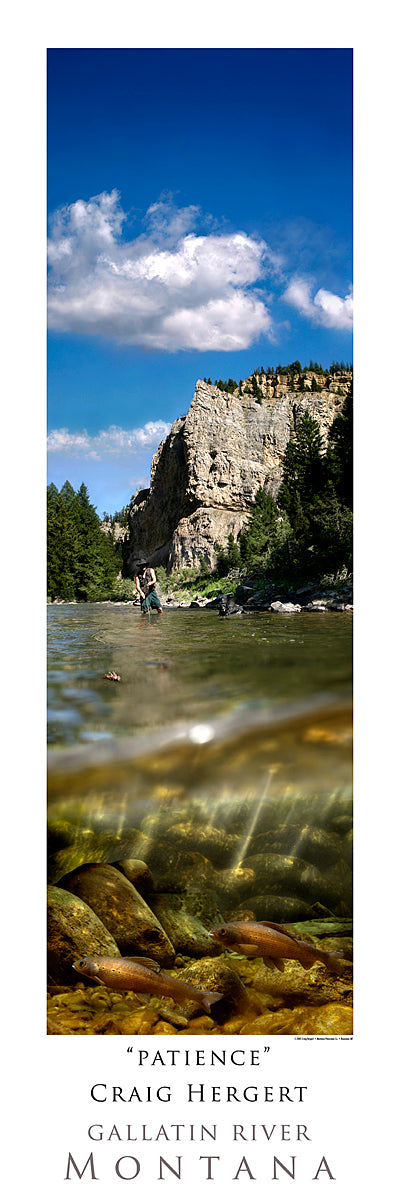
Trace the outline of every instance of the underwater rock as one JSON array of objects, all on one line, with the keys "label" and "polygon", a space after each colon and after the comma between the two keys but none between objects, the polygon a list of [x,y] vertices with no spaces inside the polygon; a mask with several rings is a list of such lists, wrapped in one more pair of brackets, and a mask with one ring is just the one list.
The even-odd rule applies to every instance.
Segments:
[{"label": "underwater rock", "polygon": [[226,833],[224,829],[191,820],[185,822],[181,821],[170,826],[164,837],[170,842],[176,843],[179,847],[184,849],[200,851],[216,865],[224,865],[229,863],[235,855],[241,840],[237,835]]},{"label": "underwater rock", "polygon": [[76,975],[72,967],[73,961],[82,957],[98,955],[119,956],[119,950],[115,940],[96,914],[83,900],[60,887],[50,886],[48,890],[48,974],[50,983],[72,985],[76,983]]},{"label": "underwater rock", "polygon": [[332,817],[329,822],[329,828],[343,836],[352,831],[353,825],[353,816],[348,814],[344,813]]},{"label": "underwater rock", "polygon": [[48,821],[48,852],[50,856],[56,853],[56,852],[69,846],[74,842],[76,835],[76,831],[74,825],[67,820],[59,818]]},{"label": "underwater rock", "polygon": [[188,912],[199,918],[207,931],[215,925],[223,922],[223,916],[218,902],[214,893],[205,891],[199,892],[188,892],[185,896],[185,905]]},{"label": "underwater rock", "polygon": [[181,893],[192,889],[215,888],[216,874],[212,865],[204,855],[194,851],[182,851],[167,842],[163,841],[158,844],[153,843],[147,852],[146,861],[152,873],[155,883],[155,891],[160,892],[172,892]]},{"label": "underwater rock", "polygon": [[214,1004],[212,1010],[213,1020],[218,1024],[224,1021],[235,1013],[244,1012],[250,1007],[250,1001],[245,987],[236,971],[225,962],[210,957],[203,959],[194,965],[186,968],[180,973],[180,977],[201,990],[222,992],[223,999]]},{"label": "underwater rock", "polygon": [[259,1034],[272,1035],[287,1034],[302,1035],[351,1036],[353,1029],[353,1016],[351,1007],[333,1003],[319,1007],[309,1008],[305,1006],[300,1006],[293,1009],[283,1009],[254,1018],[241,1027],[241,1034],[255,1035]]},{"label": "underwater rock", "polygon": [[[213,952],[207,930],[200,918],[188,909],[185,898],[175,894],[167,893],[154,896],[152,900],[152,909],[175,948],[176,953],[197,958],[214,953]],[[215,944],[214,954],[218,954],[218,948]]]},{"label": "underwater rock", "polygon": [[254,879],[255,887],[259,893],[267,891],[273,894],[291,894],[309,897],[308,888],[316,869],[306,862],[292,855],[284,855],[270,851],[263,854],[251,855],[244,860],[247,868],[252,870]]},{"label": "underwater rock", "polygon": [[50,829],[54,827],[49,826],[48,882],[55,885],[66,872],[72,870],[88,861],[93,857],[101,860],[101,855],[96,854],[96,837],[91,829],[79,828],[79,837],[75,828],[71,825],[72,835],[70,842],[65,842],[64,846],[59,845],[58,849],[54,850],[54,842]]},{"label": "underwater rock", "polygon": [[[250,993],[254,990],[260,999],[265,996],[264,1003],[271,1007],[284,1007],[288,1005],[292,1008],[304,1005],[314,1008],[331,1003],[350,1003],[352,988],[352,963],[343,959],[339,972],[332,973],[322,962],[316,961],[311,968],[304,970],[297,961],[285,959],[282,973],[264,965],[260,960],[253,960],[254,972],[250,980],[248,963],[246,978],[241,967],[237,966],[238,972],[246,984]],[[320,943],[312,942],[316,949]]]},{"label": "underwater rock", "polygon": [[351,918],[340,918],[329,916],[323,918],[313,917],[312,920],[287,922],[288,928],[298,938],[307,940],[312,939],[324,939],[328,937],[352,937],[353,922]]},{"label": "underwater rock", "polygon": [[144,834],[151,840],[158,839],[168,833],[170,827],[179,822],[188,820],[188,804],[183,805],[176,803],[173,804],[169,803],[151,812],[146,814],[142,821],[141,826],[142,834]]},{"label": "underwater rock", "polygon": [[221,901],[233,903],[239,901],[242,897],[254,892],[257,885],[254,868],[246,864],[230,868],[224,868],[215,873],[215,887],[217,895],[221,897]]},{"label": "underwater rock", "polygon": [[135,846],[135,857],[140,857],[136,852],[136,846],[142,847],[144,839],[140,831],[105,829],[99,822],[96,828],[81,828],[79,822],[75,828],[71,826],[73,833],[70,844],[64,846],[49,856],[48,871],[49,882],[56,883],[66,874],[88,863],[109,863],[117,857],[121,859],[133,856],[133,846]]},{"label": "underwater rock", "polygon": [[328,870],[321,871],[314,865],[294,856],[268,853],[251,856],[244,860],[245,867],[253,870],[254,882],[253,893],[268,890],[268,894],[284,894],[297,896],[312,904],[318,902],[335,913],[350,915],[351,909],[351,897],[352,879],[350,869],[341,859]]},{"label": "underwater rock", "polygon": [[135,859],[143,862],[147,864],[148,854],[153,844],[153,839],[140,830],[136,835],[131,837],[129,845],[121,856],[120,854],[118,861]]},{"label": "underwater rock", "polygon": [[330,866],[338,861],[343,852],[342,840],[338,834],[332,831],[328,831],[305,824],[302,829],[297,832],[297,839],[293,844],[293,849],[298,857],[319,867]]},{"label": "underwater rock", "polygon": [[323,949],[329,952],[339,953],[346,961],[352,961],[353,955],[353,938],[345,936],[327,936],[329,937],[319,939],[319,946]]},{"label": "underwater rock", "polygon": [[147,895],[153,891],[154,885],[152,876],[148,866],[145,862],[139,859],[134,858],[130,859],[124,859],[110,864],[123,874],[142,896]]},{"label": "underwater rock", "polygon": [[109,931],[116,942],[122,955],[147,955],[153,958],[162,966],[170,965],[174,961],[175,955],[174,948],[152,911],[129,880],[114,867],[107,864],[87,864],[63,879],[62,886],[85,901],[93,910]]},{"label": "underwater rock", "polygon": [[154,1028],[158,1019],[158,1014],[156,1010],[149,1007],[143,1008],[143,1007],[130,1015],[122,1019],[119,1023],[118,1033],[133,1035],[141,1035],[145,1036],[154,1032]]},{"label": "underwater rock", "polygon": [[228,833],[239,834],[243,841],[246,837],[247,830],[251,829],[252,833],[261,833],[274,828],[281,823],[282,815],[275,803],[262,804],[255,822],[255,805],[254,800],[246,799],[237,800],[230,798],[228,803],[225,799],[217,805],[214,820]]},{"label": "underwater rock", "polygon": [[353,881],[351,867],[342,859],[328,869],[320,873],[320,878],[316,884],[315,899],[324,904],[335,914],[350,917],[352,913],[352,895]]},{"label": "underwater rock", "polygon": [[341,856],[343,849],[343,840],[338,834],[320,829],[306,823],[305,813],[300,813],[297,822],[286,823],[281,825],[277,828],[252,835],[246,844],[246,856],[249,857],[256,854],[268,852],[286,855],[320,866],[333,864]]},{"label": "underwater rock", "polygon": [[309,1034],[331,1036],[351,1036],[353,1032],[353,1015],[351,1006],[332,1003],[313,1009],[295,1010],[294,1014],[295,1018],[295,1032],[299,1035]]},{"label": "underwater rock", "polygon": [[342,843],[343,845],[343,856],[344,860],[349,867],[352,868],[353,862],[353,829],[349,829],[344,838]]},{"label": "underwater rock", "polygon": [[243,920],[270,921],[281,924],[289,921],[304,920],[313,916],[313,907],[300,897],[291,896],[269,895],[248,896],[241,906],[225,913],[224,917],[225,921]]},{"label": "underwater rock", "polygon": [[265,830],[251,835],[245,843],[246,858],[252,856],[268,852],[286,855],[286,854],[293,855],[299,833],[298,825],[288,824],[284,824],[276,828]]},{"label": "underwater rock", "polygon": [[353,822],[353,803],[351,797],[334,797],[331,802],[324,812],[324,826],[328,829],[342,835],[346,833],[352,828]]}]

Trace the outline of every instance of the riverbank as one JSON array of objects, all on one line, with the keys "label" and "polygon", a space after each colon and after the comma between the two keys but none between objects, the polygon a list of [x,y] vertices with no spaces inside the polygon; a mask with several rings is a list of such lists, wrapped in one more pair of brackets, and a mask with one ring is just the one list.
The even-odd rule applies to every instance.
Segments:
[{"label": "riverbank", "polygon": [[[344,578],[316,579],[297,586],[289,584],[273,583],[261,576],[247,577],[245,582],[240,580],[237,572],[232,572],[222,579],[216,580],[209,576],[205,577],[189,570],[168,577],[164,571],[159,573],[157,591],[163,605],[170,609],[191,607],[220,610],[222,600],[222,615],[234,615],[239,612],[334,612],[353,612],[353,578],[350,573]],[[135,593],[135,586],[125,579],[123,595],[110,597],[98,602],[103,604],[139,606],[139,599]],[[81,603],[74,600],[65,601],[56,597],[51,603],[55,605]]]}]

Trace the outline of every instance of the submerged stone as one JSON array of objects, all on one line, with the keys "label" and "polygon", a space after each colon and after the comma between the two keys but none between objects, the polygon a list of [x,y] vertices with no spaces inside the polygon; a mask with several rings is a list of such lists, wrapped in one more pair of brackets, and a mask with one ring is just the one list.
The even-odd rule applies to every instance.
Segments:
[{"label": "submerged stone", "polygon": [[188,820],[178,822],[170,826],[165,834],[166,840],[174,843],[181,848],[189,850],[196,850],[203,853],[216,865],[224,865],[229,863],[234,857],[240,843],[239,837],[228,833],[223,829],[197,821]]},{"label": "submerged stone", "polygon": [[118,861],[111,864],[113,866],[123,874],[142,896],[147,895],[153,891],[154,885],[151,873],[147,864],[139,859],[133,858]]},{"label": "submerged stone", "polygon": [[324,1035],[351,1035],[353,1031],[353,1016],[351,1008],[337,1004],[328,1004],[318,1008],[312,1009],[302,1006],[291,1009],[282,1009],[277,1012],[265,1014],[250,1021],[242,1026],[240,1032],[249,1035],[263,1034]]},{"label": "submerged stone", "polygon": [[185,898],[185,906],[188,911],[199,918],[207,930],[222,923],[223,918],[218,901],[214,893],[206,891],[194,891],[186,893]]},{"label": "submerged stone", "polygon": [[216,875],[213,865],[205,856],[196,851],[181,850],[166,841],[152,844],[147,853],[146,860],[154,878],[156,891],[181,893],[191,889],[214,888],[216,881]]},{"label": "submerged stone", "polygon": [[343,843],[341,837],[335,832],[313,827],[306,824],[300,831],[294,844],[296,854],[301,858],[319,867],[330,866],[337,862],[343,853]]},{"label": "submerged stone", "polygon": [[185,968],[179,976],[201,990],[221,992],[223,998],[212,1006],[212,1016],[215,1022],[219,1024],[235,1013],[245,1011],[250,1007],[250,1001],[246,989],[237,972],[225,962],[209,957],[201,960],[198,964]]},{"label": "submerged stone", "polygon": [[254,892],[257,882],[255,873],[253,867],[247,864],[229,868],[221,869],[215,873],[215,885],[219,896],[227,902],[233,903],[250,892]]},{"label": "submerged stone", "polygon": [[79,897],[60,887],[50,886],[48,890],[48,906],[47,910],[48,932],[48,977],[51,984],[76,985],[77,977],[72,966],[73,962],[80,958],[97,955],[119,956],[120,951],[112,935],[92,909]]},{"label": "submerged stone", "polygon": [[185,898],[174,894],[168,893],[153,896],[152,902],[152,909],[160,922],[175,948],[176,953],[187,955],[198,958],[204,955],[218,954],[218,946],[211,941],[208,935],[208,931],[198,916],[189,911]]},{"label": "submerged stone", "polygon": [[67,890],[78,896],[90,906],[109,931],[115,940],[122,955],[149,955],[162,965],[169,965],[174,961],[175,953],[174,948],[153,912],[131,883],[115,868],[106,864],[87,864],[64,878],[63,885]]},{"label": "submerged stone", "polygon": [[233,909],[226,914],[226,920],[242,920],[271,921],[277,923],[283,923],[296,920],[306,920],[313,915],[313,909],[311,904],[301,898],[293,896],[267,895],[248,896],[239,908]]}]

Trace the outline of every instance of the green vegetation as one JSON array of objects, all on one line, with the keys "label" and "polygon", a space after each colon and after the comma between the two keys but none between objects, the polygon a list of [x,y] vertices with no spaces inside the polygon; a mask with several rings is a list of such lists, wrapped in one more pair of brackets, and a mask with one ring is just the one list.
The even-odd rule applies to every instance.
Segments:
[{"label": "green vegetation", "polygon": [[123,508],[112,515],[105,512],[103,512],[103,521],[109,523],[113,531],[115,530],[116,524],[128,530],[128,520],[130,504],[126,504]]},{"label": "green vegetation", "polygon": [[[76,492],[67,480],[59,491],[52,482],[47,489],[48,552],[47,594],[52,601],[56,598],[65,600],[96,601],[112,597],[121,598],[127,583],[117,578],[122,565],[122,553],[120,545],[114,543],[112,533],[104,533],[94,507],[90,502],[85,484]],[[133,586],[129,580],[131,596]]]},{"label": "green vegetation", "polygon": [[220,380],[215,380],[215,386],[217,386],[219,390],[233,394],[238,387],[237,381],[230,378],[226,381]]},{"label": "green vegetation", "polygon": [[347,363],[343,362],[333,361],[330,367],[330,373],[335,374],[339,373],[340,374],[352,372],[353,368],[352,364]]},{"label": "green vegetation", "polygon": [[352,565],[352,505],[353,411],[352,388],[331,427],[327,452],[323,455],[321,434],[317,423],[307,411],[299,423],[294,437],[288,444],[284,455],[282,483],[276,501],[260,488],[257,492],[248,524],[240,533],[237,542],[230,534],[226,547],[216,544],[217,560],[217,573],[220,578],[234,572],[237,580],[254,571],[262,578],[297,586],[301,580],[318,575],[335,574],[350,570]]},{"label": "green vegetation", "polygon": [[[275,379],[279,375],[287,375],[292,381],[296,380],[297,386],[303,381],[306,373],[312,372],[314,376],[323,377],[322,383],[328,386],[332,376],[352,373],[353,368],[351,363],[334,361],[327,367],[323,367],[320,363],[310,360],[309,364],[303,366],[298,359],[286,365],[279,364],[275,367],[268,366],[266,369],[262,366],[256,368],[249,377],[244,391],[256,395],[258,387],[258,380],[265,378],[271,380]],[[229,378],[229,380],[215,379],[214,384],[220,390],[230,393],[237,391],[242,395],[243,379],[238,383],[233,379]],[[212,384],[211,378],[204,377],[204,383]]]}]

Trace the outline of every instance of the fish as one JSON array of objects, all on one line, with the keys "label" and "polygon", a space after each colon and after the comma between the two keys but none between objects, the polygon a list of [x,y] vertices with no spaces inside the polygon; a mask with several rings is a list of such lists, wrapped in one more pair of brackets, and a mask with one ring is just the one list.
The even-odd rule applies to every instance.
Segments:
[{"label": "fish", "polygon": [[85,958],[75,961],[72,965],[74,970],[98,983],[117,990],[132,990],[136,993],[144,993],[170,997],[179,1003],[188,1000],[196,1001],[205,1012],[211,1016],[211,1006],[223,998],[223,994],[216,991],[201,991],[188,982],[164,973],[157,962],[147,957],[114,957],[98,956]]},{"label": "fish", "polygon": [[281,925],[270,922],[236,921],[209,930],[209,936],[215,941],[250,958],[261,957],[265,965],[284,972],[284,959],[297,960],[304,969],[308,969],[317,961],[321,961],[330,971],[339,972],[343,969],[343,960],[340,954],[326,951],[299,939]]}]

